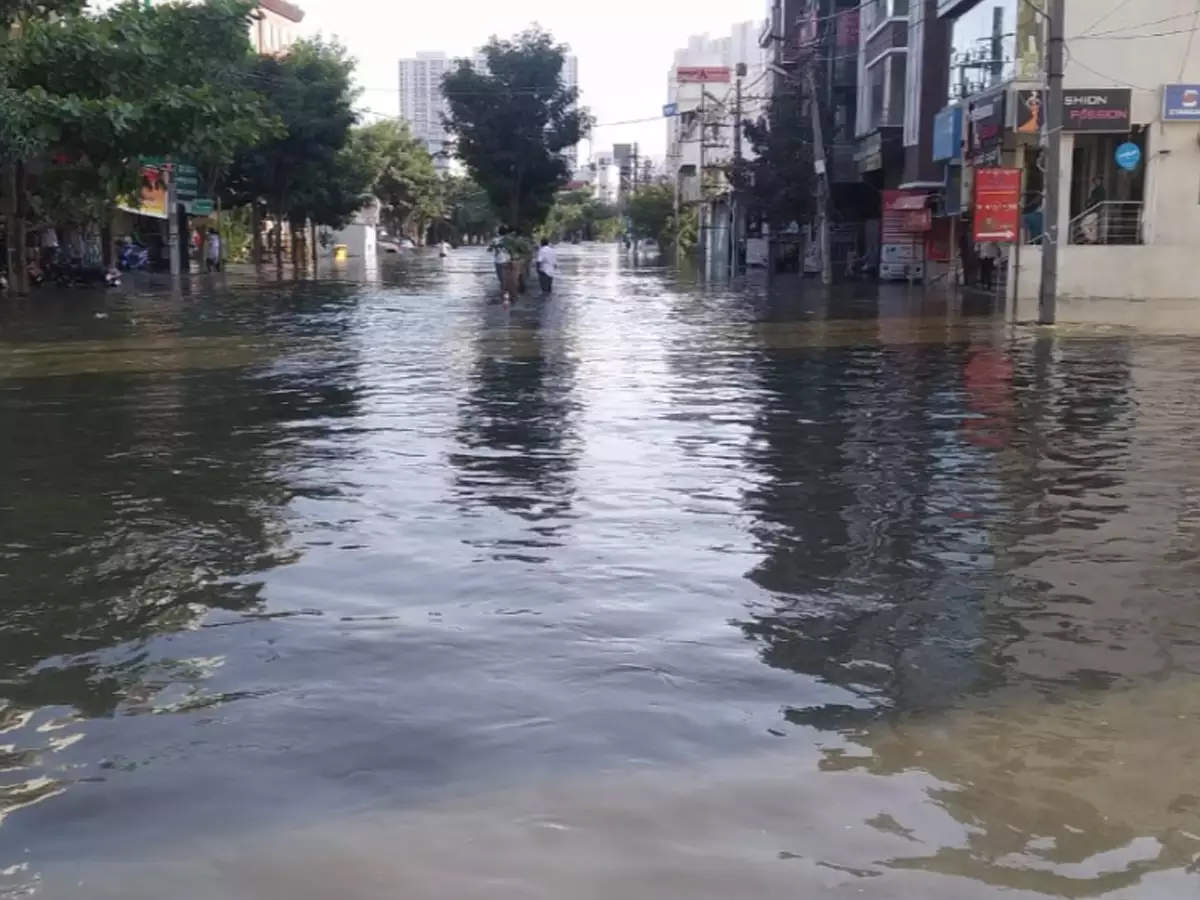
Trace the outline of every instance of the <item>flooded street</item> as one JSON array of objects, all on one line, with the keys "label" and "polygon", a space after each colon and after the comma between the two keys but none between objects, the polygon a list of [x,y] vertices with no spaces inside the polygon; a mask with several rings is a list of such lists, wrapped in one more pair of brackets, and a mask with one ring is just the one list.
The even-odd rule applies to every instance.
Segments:
[{"label": "flooded street", "polygon": [[984,311],[897,293],[827,303],[810,284],[700,286],[653,264],[637,268],[614,246],[563,247],[556,297],[500,307],[489,258],[478,249],[386,259],[375,282],[195,284],[181,296],[73,294],[0,310],[0,897],[57,900],[282,900],[660,898],[1184,898],[1200,896],[1200,470],[1196,452],[1200,341],[1116,330],[1015,328]]}]

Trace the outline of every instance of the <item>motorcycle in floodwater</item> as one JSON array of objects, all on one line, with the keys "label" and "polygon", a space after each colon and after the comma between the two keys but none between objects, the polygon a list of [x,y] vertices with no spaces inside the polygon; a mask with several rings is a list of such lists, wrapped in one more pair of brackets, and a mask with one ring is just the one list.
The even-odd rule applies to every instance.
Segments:
[{"label": "motorcycle in floodwater", "polygon": [[149,252],[147,248],[136,242],[128,241],[121,246],[118,256],[118,267],[122,270],[127,271],[147,269],[149,263]]}]

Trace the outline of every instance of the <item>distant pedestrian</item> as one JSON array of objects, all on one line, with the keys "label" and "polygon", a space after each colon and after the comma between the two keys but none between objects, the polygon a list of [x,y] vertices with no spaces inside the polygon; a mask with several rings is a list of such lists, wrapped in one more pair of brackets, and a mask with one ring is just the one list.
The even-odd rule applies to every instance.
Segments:
[{"label": "distant pedestrian", "polygon": [[219,233],[216,229],[209,228],[206,241],[206,268],[208,272],[220,271],[221,265],[221,239]]},{"label": "distant pedestrian", "polygon": [[537,270],[540,286],[543,294],[548,294],[552,292],[554,279],[557,273],[557,255],[555,250],[550,244],[549,239],[543,239],[537,254],[536,261]]},{"label": "distant pedestrian", "polygon": [[501,287],[502,291],[506,289],[507,281],[506,275],[507,267],[511,262],[512,258],[507,245],[508,228],[501,226],[496,237],[490,243],[488,249],[493,255],[494,264],[496,275]]},{"label": "distant pedestrian", "polygon": [[56,260],[59,248],[59,240],[57,231],[53,225],[47,225],[41,230],[40,241],[40,252],[39,257],[40,267],[44,270],[51,268]]},{"label": "distant pedestrian", "polygon": [[439,254],[440,258],[445,258],[449,255],[449,251],[450,247],[448,242],[444,241],[439,242]]}]

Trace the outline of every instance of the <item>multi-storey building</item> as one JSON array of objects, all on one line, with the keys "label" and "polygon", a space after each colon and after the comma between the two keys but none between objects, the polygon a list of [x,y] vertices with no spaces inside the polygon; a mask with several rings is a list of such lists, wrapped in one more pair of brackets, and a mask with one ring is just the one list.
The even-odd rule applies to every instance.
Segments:
[{"label": "multi-storey building", "polygon": [[[1200,172],[1200,50],[1194,0],[1157,0],[1152,7],[1118,0],[1065,0],[1064,98],[1058,113],[1062,121],[1059,220],[1048,224],[1042,214],[1047,108],[1044,53],[1048,37],[1045,0],[939,0],[937,13],[950,32],[952,49],[946,60],[948,82],[964,126],[957,137],[961,155],[963,223],[969,229],[979,216],[971,189],[980,169],[1002,167],[1021,171],[1021,223],[1008,246],[1007,267],[1021,305],[1038,295],[1042,239],[1056,225],[1059,294],[1067,298],[1138,298],[1194,303],[1197,292],[1189,264],[1200,232],[1200,207],[1195,197]],[[1071,307],[1081,317],[1100,307],[1094,299]],[[955,135],[942,142],[952,148]]]}]

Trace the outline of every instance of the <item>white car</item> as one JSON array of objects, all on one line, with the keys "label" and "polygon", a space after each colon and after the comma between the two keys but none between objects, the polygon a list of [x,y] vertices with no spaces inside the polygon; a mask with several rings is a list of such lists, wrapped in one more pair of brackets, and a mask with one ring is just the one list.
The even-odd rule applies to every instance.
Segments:
[{"label": "white car", "polygon": [[389,236],[385,234],[380,234],[377,238],[376,246],[378,252],[392,254],[398,253],[402,250],[409,250],[414,249],[415,245],[411,239],[403,237],[398,238]]}]

